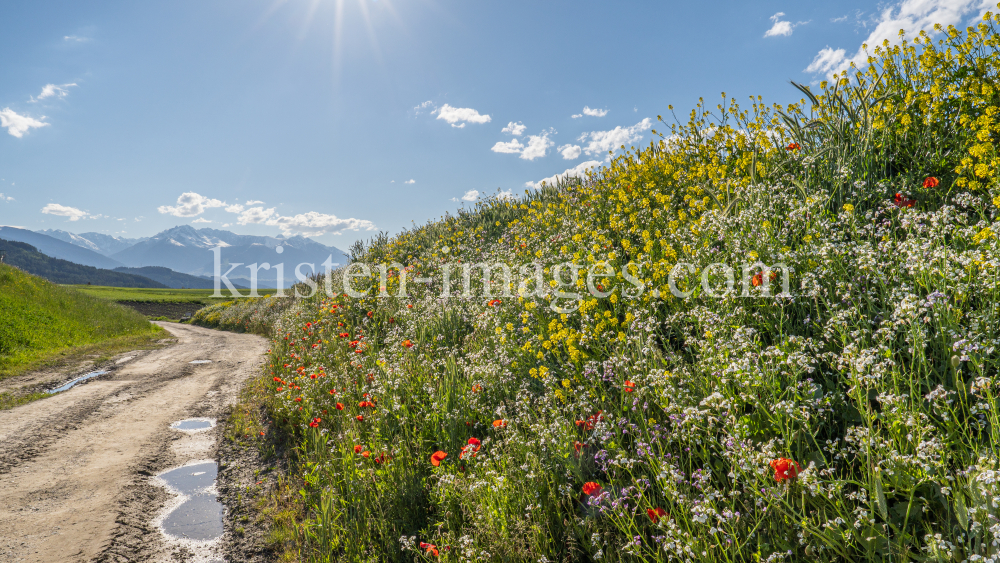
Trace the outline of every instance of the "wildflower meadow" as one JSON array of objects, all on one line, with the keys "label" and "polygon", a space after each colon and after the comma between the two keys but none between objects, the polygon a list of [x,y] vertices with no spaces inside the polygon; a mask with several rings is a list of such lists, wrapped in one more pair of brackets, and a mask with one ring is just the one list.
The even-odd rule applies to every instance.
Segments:
[{"label": "wildflower meadow", "polygon": [[[208,308],[198,318],[214,315],[248,331],[251,311],[270,306],[272,343],[267,370],[271,429],[295,442],[305,510],[298,537],[304,561],[685,562],[750,561],[1000,561],[1000,413],[998,409],[1000,153],[1000,17],[989,13],[976,27],[913,37],[898,46],[872,46],[869,63],[813,88],[797,84],[802,100],[786,106],[723,99],[714,107],[704,101],[686,118],[664,118],[655,143],[625,152],[592,175],[511,198],[500,197],[395,236],[381,236],[352,248],[352,262],[373,265],[344,288],[342,271],[295,288],[303,296],[277,308],[264,298],[238,316]],[[514,278],[469,276],[465,292],[461,264],[510,264]],[[779,263],[787,266],[788,291],[776,290],[781,280],[767,267]],[[446,290],[442,267],[456,271]],[[577,265],[554,275],[555,264]]]}]

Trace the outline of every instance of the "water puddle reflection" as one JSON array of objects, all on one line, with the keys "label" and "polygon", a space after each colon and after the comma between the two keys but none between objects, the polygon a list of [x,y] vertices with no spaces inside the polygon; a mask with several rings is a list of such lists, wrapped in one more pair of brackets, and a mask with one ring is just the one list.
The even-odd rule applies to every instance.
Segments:
[{"label": "water puddle reflection", "polygon": [[204,461],[167,471],[158,475],[159,480],[172,492],[180,496],[180,501],[162,519],[160,526],[165,534],[173,538],[202,542],[216,540],[223,535],[223,506],[218,500],[215,485],[217,474],[217,464],[213,461]]},{"label": "water puddle reflection", "polygon": [[108,371],[95,371],[74,379],[57,388],[47,391],[48,394],[52,394],[62,392],[67,390],[79,383],[89,379],[103,375],[108,373]]},{"label": "water puddle reflection", "polygon": [[209,429],[214,427],[216,423],[215,419],[207,418],[191,418],[172,423],[170,427],[174,429],[186,432],[195,432]]},{"label": "water puddle reflection", "polygon": [[201,364],[210,363],[213,361],[211,360],[195,360],[188,363],[193,364]]}]

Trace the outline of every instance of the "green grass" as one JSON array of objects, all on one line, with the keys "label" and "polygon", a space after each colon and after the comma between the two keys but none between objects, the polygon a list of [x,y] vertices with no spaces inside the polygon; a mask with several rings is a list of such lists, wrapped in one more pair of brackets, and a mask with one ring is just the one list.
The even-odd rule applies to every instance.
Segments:
[{"label": "green grass", "polygon": [[[226,297],[218,298],[212,297],[214,290],[208,289],[169,289],[147,288],[125,288],[101,286],[73,285],[65,286],[74,289],[86,294],[108,300],[118,302],[124,301],[147,302],[198,303],[204,304],[219,303],[233,299],[231,292],[224,288],[221,293]],[[268,295],[277,291],[273,289],[258,289],[259,295]],[[249,290],[240,290],[241,294],[246,295]]]},{"label": "green grass", "polygon": [[109,344],[135,344],[163,334],[162,329],[151,324],[141,315],[131,310],[70,288],[57,285],[8,265],[0,265],[0,379],[71,356],[82,347],[95,347],[92,351]]}]

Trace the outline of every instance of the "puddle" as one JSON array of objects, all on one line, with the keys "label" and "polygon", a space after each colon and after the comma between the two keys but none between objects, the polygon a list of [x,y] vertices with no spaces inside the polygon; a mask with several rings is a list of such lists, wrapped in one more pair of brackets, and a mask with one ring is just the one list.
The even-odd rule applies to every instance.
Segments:
[{"label": "puddle", "polygon": [[57,388],[47,391],[47,393],[52,394],[65,391],[71,388],[77,384],[86,380],[109,373],[106,371],[95,371],[76,378]]},{"label": "puddle", "polygon": [[213,461],[202,461],[167,471],[158,475],[158,482],[180,498],[168,505],[167,510],[158,523],[163,532],[169,539],[199,542],[211,542],[221,537],[223,533],[223,505],[218,501],[215,486],[217,474],[217,464]]},{"label": "puddle", "polygon": [[188,363],[193,364],[201,364],[210,363],[213,361],[211,360],[195,360]]},{"label": "puddle", "polygon": [[193,432],[209,429],[215,426],[216,422],[214,419],[208,418],[192,418],[175,422],[170,425],[170,427],[180,431]]}]

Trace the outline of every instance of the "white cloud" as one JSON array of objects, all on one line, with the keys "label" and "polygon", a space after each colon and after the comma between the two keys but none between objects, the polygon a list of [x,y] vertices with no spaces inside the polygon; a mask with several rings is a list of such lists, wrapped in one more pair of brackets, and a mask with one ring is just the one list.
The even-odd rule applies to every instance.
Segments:
[{"label": "white cloud", "polygon": [[792,34],[793,26],[790,21],[784,21],[779,19],[786,14],[780,11],[769,18],[773,23],[772,27],[765,32],[764,37],[781,36],[789,36]]},{"label": "white cloud", "polygon": [[815,73],[831,73],[840,69],[841,66],[846,58],[846,51],[843,49],[833,49],[828,46],[820,51],[806,69],[806,72]]},{"label": "white cloud", "polygon": [[266,225],[279,227],[286,236],[294,234],[301,234],[305,236],[317,236],[325,234],[340,234],[345,230],[376,230],[375,226],[371,221],[352,218],[342,219],[333,215],[314,212],[309,212],[292,216],[274,216],[265,221]]},{"label": "white cloud", "polygon": [[480,193],[478,190],[469,190],[463,195],[461,199],[462,201],[471,202],[478,201]]},{"label": "white cloud", "polygon": [[206,208],[222,207],[226,207],[227,204],[219,200],[205,197],[193,192],[186,192],[177,198],[177,206],[162,206],[158,207],[158,212],[162,214],[169,214],[178,217],[193,217],[199,215],[204,212]]},{"label": "white cloud", "polygon": [[441,119],[452,125],[452,127],[461,128],[465,126],[467,122],[480,124],[490,122],[492,118],[488,115],[483,115],[478,113],[475,109],[469,108],[459,108],[453,107],[445,103],[443,106],[433,111],[432,114],[437,114],[437,119]]},{"label": "white cloud", "polygon": [[231,226],[231,224],[230,223],[226,223],[222,225],[222,228],[226,228]]},{"label": "white cloud", "polygon": [[505,154],[519,154],[525,146],[520,143],[518,139],[513,139],[509,142],[497,142],[491,149],[493,152]]},{"label": "white cloud", "polygon": [[67,35],[69,36],[64,36],[64,41],[81,42],[86,42],[90,40],[90,38],[73,35]]},{"label": "white cloud", "polygon": [[[10,135],[20,138],[32,128],[39,128],[50,124],[27,116],[20,115],[9,108],[4,108],[0,113],[0,127],[6,127]],[[41,119],[45,119],[44,115]]]},{"label": "white cloud", "polygon": [[419,104],[413,108],[416,114],[417,113],[418,114],[433,104],[433,102],[429,100]]},{"label": "white cloud", "polygon": [[652,122],[648,117],[635,125],[628,127],[619,126],[609,131],[596,131],[585,133],[579,137],[579,141],[588,143],[583,151],[590,156],[594,156],[618,149],[622,145],[632,143],[642,138],[643,132],[651,128]]},{"label": "white cloud", "polygon": [[838,23],[846,21],[848,18],[847,14],[843,16],[835,18],[832,18],[830,21],[833,23]]},{"label": "white cloud", "polygon": [[[241,213],[244,209],[244,205],[238,204],[229,205],[225,207],[225,211],[232,213]],[[264,202],[259,202],[262,203]]]},{"label": "white cloud", "polygon": [[29,101],[32,102],[36,102],[51,97],[63,98],[67,96],[69,92],[66,88],[78,86],[74,82],[62,85],[48,84],[43,87],[41,92],[37,98],[31,97]]},{"label": "white cloud", "polygon": [[49,203],[40,211],[44,214],[49,214],[57,216],[68,217],[70,221],[75,221],[86,218],[96,218],[101,216],[92,216],[86,212],[76,208],[53,203]]},{"label": "white cloud", "polygon": [[0,201],[7,202],[11,202],[16,200],[14,198],[10,196],[6,196],[4,193],[0,193]]},{"label": "white cloud", "polygon": [[527,160],[533,160],[537,158],[544,157],[548,148],[556,144],[547,137],[552,130],[536,135],[529,136],[527,146],[522,150],[520,158]]},{"label": "white cloud", "polygon": [[582,148],[577,145],[568,144],[558,147],[557,151],[558,150],[564,159],[570,160],[578,158],[582,152]]},{"label": "white cloud", "polygon": [[906,37],[913,38],[923,29],[933,36],[938,33],[932,29],[935,24],[940,24],[946,28],[950,25],[961,27],[963,21],[968,23],[981,18],[982,14],[995,5],[995,0],[903,0],[883,10],[876,20],[874,29],[863,43],[868,46],[868,52],[861,46],[852,56],[847,56],[846,50],[827,47],[821,50],[807,68],[806,72],[830,75],[848,69],[853,62],[859,68],[867,65],[868,54],[888,40],[891,46],[899,43],[898,31],[903,30]]},{"label": "white cloud", "polygon": [[212,223],[213,221],[205,219],[205,218],[200,217],[191,222],[193,223]]},{"label": "white cloud", "polygon": [[606,109],[593,109],[585,106],[583,110],[583,114],[588,116],[603,117],[610,111]]},{"label": "white cloud", "polygon": [[512,190],[502,191],[501,189],[497,194],[497,198],[503,200],[511,200],[515,199]]},{"label": "white cloud", "polygon": [[501,130],[502,133],[508,133],[515,136],[520,136],[526,130],[526,126],[519,122],[509,122],[508,125]]},{"label": "white cloud", "polygon": [[414,181],[416,180],[411,178],[411,179],[404,182],[404,184],[413,184],[417,183]]},{"label": "white cloud", "polygon": [[260,204],[264,204],[264,202],[263,201],[255,200],[247,200],[244,205],[248,206]]},{"label": "white cloud", "polygon": [[241,225],[254,224],[262,223],[274,215],[275,211],[275,208],[265,209],[262,207],[254,207],[244,210],[237,220],[237,223]]},{"label": "white cloud", "polygon": [[581,177],[585,175],[586,171],[602,165],[599,161],[586,161],[572,168],[565,170],[563,173],[554,175],[536,182],[526,182],[524,186],[541,190],[542,185],[555,185],[558,181],[573,177]]}]

